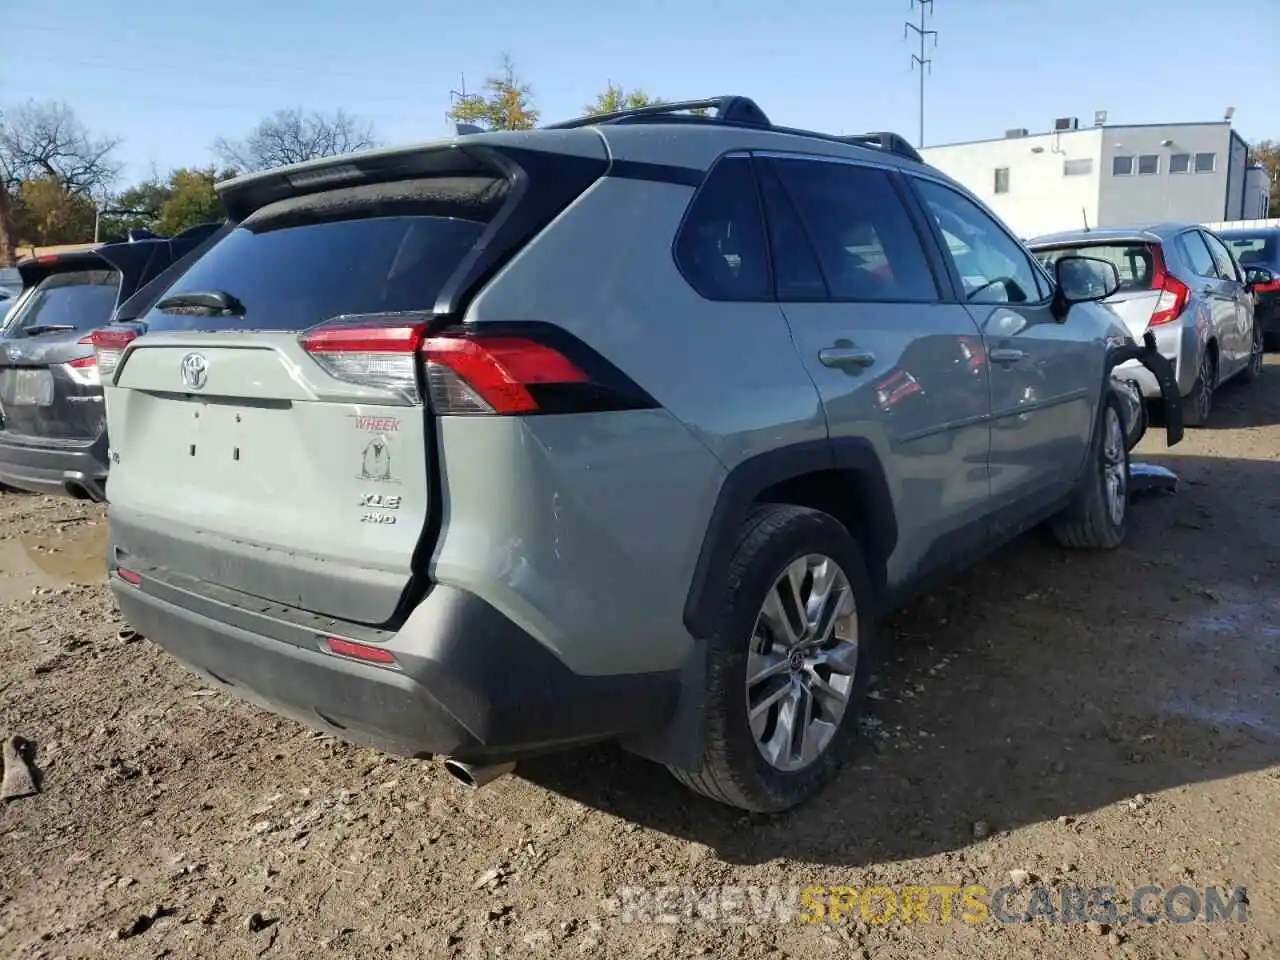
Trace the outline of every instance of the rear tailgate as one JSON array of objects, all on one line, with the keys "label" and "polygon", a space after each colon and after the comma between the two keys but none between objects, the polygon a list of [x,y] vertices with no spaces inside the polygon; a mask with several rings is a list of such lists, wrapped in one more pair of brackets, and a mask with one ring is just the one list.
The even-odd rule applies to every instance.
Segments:
[{"label": "rear tailgate", "polygon": [[[145,562],[285,604],[363,622],[378,623],[390,617],[410,576],[412,556],[428,514],[427,440],[423,407],[381,391],[331,378],[302,348],[292,332],[149,335],[137,340],[108,395],[113,456],[111,487],[113,522],[125,521],[127,550]],[[207,378],[197,391],[183,377],[197,356]]]},{"label": "rear tailgate", "polygon": [[[360,158],[334,161],[334,178],[357,183],[328,185],[323,169],[290,186],[288,170],[251,181],[224,199],[239,224],[196,260],[140,319],[148,332],[129,345],[113,369],[103,366],[112,449],[110,515],[118,562],[143,574],[168,570],[211,591],[223,587],[292,608],[353,622],[382,625],[395,617],[410,585],[423,583],[414,561],[428,555],[442,505],[431,503],[435,449],[417,355],[392,345],[344,335],[344,346],[316,346],[317,331],[333,331],[335,318],[390,318],[402,326],[429,321],[479,277],[481,281],[606,168],[600,138],[585,133],[574,140],[595,153],[587,167],[547,154],[548,186],[540,191],[532,151],[519,151],[520,172],[508,161],[491,165],[480,148],[449,152],[445,172],[407,177],[401,172],[423,156],[375,155],[367,162],[389,164],[398,176],[373,183]],[[210,309],[210,295],[235,307]]]},{"label": "rear tailgate", "polygon": [[81,340],[94,328],[109,322],[121,289],[121,274],[95,255],[88,252],[57,261],[25,262],[21,271],[29,287],[6,321],[0,345],[0,429],[10,437],[44,440],[92,441],[105,425],[92,348]]},{"label": "rear tailgate", "polygon": [[1117,314],[1135,340],[1140,341],[1159,302],[1163,291],[1156,286],[1160,271],[1158,254],[1149,243],[1138,240],[1094,243],[1081,242],[1050,247],[1036,247],[1035,254],[1051,271],[1056,260],[1066,256],[1077,256],[1101,259],[1111,263],[1116,267],[1120,282],[1119,292],[1103,302]]}]

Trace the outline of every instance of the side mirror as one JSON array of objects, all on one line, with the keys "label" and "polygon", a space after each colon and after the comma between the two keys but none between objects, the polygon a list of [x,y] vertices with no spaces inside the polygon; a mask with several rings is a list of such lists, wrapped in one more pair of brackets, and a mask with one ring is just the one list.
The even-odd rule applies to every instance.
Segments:
[{"label": "side mirror", "polygon": [[1117,268],[1111,262],[1097,258],[1069,256],[1058,260],[1055,265],[1055,275],[1060,296],[1067,306],[1076,303],[1102,300],[1112,296],[1118,291],[1120,284]]},{"label": "side mirror", "polygon": [[1249,266],[1244,271],[1246,287],[1251,293],[1261,287],[1269,287],[1277,282],[1277,275],[1268,268],[1257,266]]}]

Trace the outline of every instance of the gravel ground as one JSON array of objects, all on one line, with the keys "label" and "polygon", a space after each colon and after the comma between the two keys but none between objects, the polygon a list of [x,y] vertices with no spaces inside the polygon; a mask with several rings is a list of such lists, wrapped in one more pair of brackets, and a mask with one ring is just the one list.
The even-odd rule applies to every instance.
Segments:
[{"label": "gravel ground", "polygon": [[[816,957],[1257,958],[1280,956],[1280,408],[1280,364],[1274,356],[1258,384],[1224,390],[1212,423],[1169,452],[1153,436],[1141,452],[1183,476],[1178,495],[1135,502],[1129,543],[1111,555],[1069,555],[1037,536],[1029,536],[890,621],[897,643],[877,680],[863,751],[834,788],[796,813],[750,818],[684,792],[661,769],[607,747],[539,761],[477,793],[458,787],[437,764],[403,760],[336,742],[204,689],[149,641],[126,642],[103,581],[104,513],[100,507],[20,494],[0,493],[0,730],[35,741],[43,791],[0,807],[0,955],[8,957]],[[1247,887],[1246,920],[1159,924],[943,922],[868,922],[858,913],[816,925],[746,908],[725,916],[731,892],[684,917],[672,906],[649,913],[628,889],[757,887],[756,896],[813,886],[984,885],[990,892],[1011,882],[1053,890],[1111,884],[1124,896],[1142,884]]]}]

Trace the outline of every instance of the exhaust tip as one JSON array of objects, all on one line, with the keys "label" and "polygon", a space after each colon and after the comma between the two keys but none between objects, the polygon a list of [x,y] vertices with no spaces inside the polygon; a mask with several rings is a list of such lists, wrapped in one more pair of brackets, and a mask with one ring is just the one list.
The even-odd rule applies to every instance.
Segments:
[{"label": "exhaust tip", "polygon": [[446,759],[443,764],[444,768],[455,780],[472,789],[479,789],[495,780],[512,772],[515,768],[515,763],[511,762],[489,765],[474,765],[451,759]]}]

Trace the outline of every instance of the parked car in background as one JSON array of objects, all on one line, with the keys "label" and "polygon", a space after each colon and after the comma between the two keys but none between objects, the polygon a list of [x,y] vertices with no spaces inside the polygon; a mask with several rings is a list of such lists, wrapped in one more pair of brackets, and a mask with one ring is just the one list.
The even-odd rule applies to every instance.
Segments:
[{"label": "parked car in background", "polygon": [[17,268],[24,288],[0,324],[0,483],[22,490],[66,494],[83,499],[104,500],[107,471],[106,423],[95,351],[87,335],[110,322],[117,307],[217,228],[210,223],[169,239],[137,231],[129,239],[71,252],[49,254],[22,261]]},{"label": "parked car in background", "polygon": [[1131,414],[1112,378],[1115,364],[1141,358],[1169,385],[1171,422],[1180,408],[1169,363],[1128,337],[1113,312],[1096,304],[1119,285],[1111,262],[1064,256],[1047,271],[985,206],[892,134],[843,137],[774,126],[751,99],[726,97],[328,159],[236,178],[218,187],[233,226],[164,290],[155,285],[95,335],[112,437],[110,583],[125,619],[217,687],[343,738],[414,756],[443,756],[455,777],[482,785],[526,757],[606,739],[668,765],[684,784],[721,802],[760,812],[789,808],[831,781],[855,738],[873,660],[877,618],[909,597],[1042,521],[1069,547],[1113,549],[1125,539]]},{"label": "parked car in background", "polygon": [[[1040,261],[1050,269],[1062,257],[1083,256],[1105,259],[1116,267],[1120,280],[1120,291],[1103,301],[1119,316],[1135,340],[1152,331],[1162,355],[1173,364],[1188,426],[1201,426],[1209,419],[1215,389],[1234,376],[1252,381],[1262,370],[1264,346],[1261,327],[1255,324],[1251,283],[1222,240],[1211,231],[1194,224],[1170,223],[1074,231],[1034,238],[1029,245]],[[1116,371],[1133,377],[1152,401],[1162,395],[1154,377],[1137,363]]]},{"label": "parked car in background", "polygon": [[[1280,225],[1266,228],[1221,229],[1218,233],[1246,272],[1254,283],[1255,321],[1263,330],[1266,346],[1270,349],[1280,349]],[[1266,270],[1271,276],[1261,275],[1260,270]]]}]

